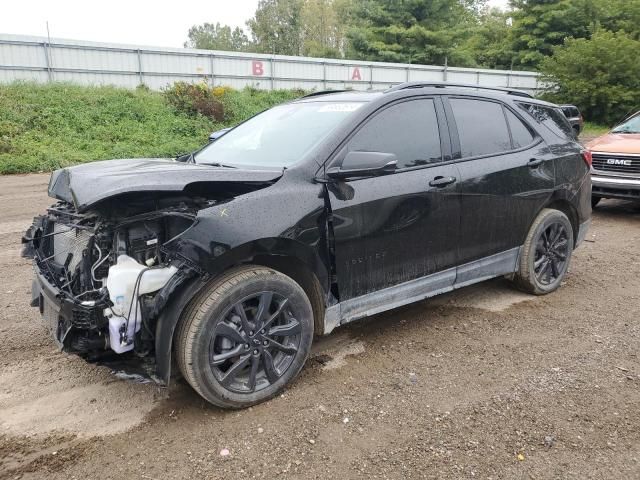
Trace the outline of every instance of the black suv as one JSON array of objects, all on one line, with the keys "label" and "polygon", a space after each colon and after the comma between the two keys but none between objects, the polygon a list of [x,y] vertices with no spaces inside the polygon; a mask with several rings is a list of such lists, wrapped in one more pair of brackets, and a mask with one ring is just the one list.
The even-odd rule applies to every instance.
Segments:
[{"label": "black suv", "polygon": [[406,83],[382,92],[321,92],[268,110],[239,125],[182,162],[152,159],[102,161],[58,170],[51,176],[49,195],[60,200],[26,232],[24,255],[34,258],[36,271],[32,304],[40,309],[61,349],[102,361],[109,355],[143,366],[158,382],[168,383],[172,358],[193,388],[208,401],[221,407],[242,408],[272,397],[300,372],[308,356],[313,338],[352,321],[494,277],[507,276],[521,289],[539,296],[560,287],[574,249],[585,236],[591,213],[590,157],[573,138],[571,128],[556,106],[536,100],[521,92],[447,84]]},{"label": "black suv", "polygon": [[566,105],[560,105],[560,108],[572,127],[576,138],[580,135],[584,125],[584,121],[583,117],[578,108],[574,105],[564,104]]}]

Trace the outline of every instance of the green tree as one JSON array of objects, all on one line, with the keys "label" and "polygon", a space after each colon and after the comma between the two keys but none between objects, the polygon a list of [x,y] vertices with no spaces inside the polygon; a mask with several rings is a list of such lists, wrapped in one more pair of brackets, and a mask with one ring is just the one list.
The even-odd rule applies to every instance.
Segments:
[{"label": "green tree", "polygon": [[303,54],[307,56],[318,57],[339,58],[343,56],[346,48],[346,32],[347,24],[351,10],[351,0],[305,0],[302,11],[303,33]]},{"label": "green tree", "polygon": [[237,27],[232,30],[230,26],[220,24],[204,23],[205,24],[193,26],[189,29],[187,42],[184,43],[185,48],[193,48],[213,50],[234,51],[246,51],[250,50],[251,45],[247,36],[241,28]]},{"label": "green tree", "polygon": [[304,0],[260,0],[254,17],[247,22],[256,48],[258,52],[287,55],[302,55],[304,48],[303,23],[302,15]]},{"label": "green tree", "polygon": [[615,32],[620,31],[624,31],[636,40],[640,39],[640,0],[599,0],[598,7],[598,23],[603,28]]},{"label": "green tree", "polygon": [[468,55],[459,55],[457,49],[464,37],[468,35],[468,27],[474,24],[477,12],[485,2],[476,0],[361,0],[354,5],[354,18],[358,19],[348,34],[352,50],[358,59],[382,61],[429,64],[442,64],[447,57],[450,64],[461,65],[469,63]]},{"label": "green tree", "polygon": [[517,53],[516,63],[525,68],[536,68],[544,58],[552,55],[554,47],[562,45],[567,38],[589,38],[600,28],[614,32],[624,31],[636,39],[640,39],[640,0],[510,0],[513,11],[513,27],[511,31],[512,47]]},{"label": "green tree", "polygon": [[552,90],[546,95],[550,100],[565,103],[573,103],[579,106],[587,119],[611,125],[631,110],[637,109],[640,104],[640,42],[625,32],[614,33],[602,30],[595,33],[591,39],[567,39],[564,45],[556,48],[553,55],[543,60],[541,64],[541,69],[546,80],[555,84]]},{"label": "green tree", "polygon": [[478,67],[496,69],[510,69],[515,55],[512,46],[510,35],[511,26],[510,19],[510,13],[497,8],[481,11],[478,16],[478,21],[476,25],[469,27],[468,36],[456,50],[456,55],[467,58],[466,64],[472,63]]}]

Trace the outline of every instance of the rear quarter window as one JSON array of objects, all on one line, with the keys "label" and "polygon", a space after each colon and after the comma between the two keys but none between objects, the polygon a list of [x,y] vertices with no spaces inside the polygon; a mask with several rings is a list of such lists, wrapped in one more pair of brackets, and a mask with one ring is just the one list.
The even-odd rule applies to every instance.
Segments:
[{"label": "rear quarter window", "polygon": [[561,139],[568,140],[574,140],[573,130],[566,117],[559,108],[555,108],[542,105],[523,103],[518,103],[518,106],[534,119],[537,123],[541,124]]}]

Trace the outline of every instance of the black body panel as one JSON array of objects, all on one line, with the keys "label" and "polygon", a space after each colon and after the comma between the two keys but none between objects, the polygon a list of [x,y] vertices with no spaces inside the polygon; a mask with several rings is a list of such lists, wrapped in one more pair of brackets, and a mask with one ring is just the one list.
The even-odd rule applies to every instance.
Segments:
[{"label": "black body panel", "polygon": [[451,164],[400,172],[390,176],[357,180],[329,189],[335,242],[336,262],[340,295],[342,301],[447,269],[456,264],[456,244],[459,232],[460,203],[453,184],[445,187],[431,187],[428,183],[437,177],[459,177],[458,168]]}]

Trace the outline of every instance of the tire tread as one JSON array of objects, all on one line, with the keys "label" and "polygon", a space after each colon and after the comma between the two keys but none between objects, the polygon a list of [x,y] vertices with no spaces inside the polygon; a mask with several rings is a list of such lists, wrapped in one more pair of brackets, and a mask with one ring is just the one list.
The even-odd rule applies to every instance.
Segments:
[{"label": "tire tread", "polygon": [[547,220],[550,216],[559,214],[566,218],[570,226],[570,221],[562,211],[550,208],[544,208],[538,215],[532,224],[530,228],[524,243],[519,261],[518,269],[513,278],[513,283],[521,290],[527,293],[538,295],[542,295],[550,292],[540,289],[531,278],[534,274],[531,269],[531,255],[535,253],[532,245],[535,240],[535,234],[539,226]]},{"label": "tire tread", "polygon": [[214,405],[223,408],[239,408],[239,406],[219,399],[212,398],[204,393],[196,379],[193,364],[193,347],[196,338],[201,332],[203,323],[207,320],[207,314],[210,308],[221,300],[229,291],[240,283],[248,281],[257,276],[266,275],[275,275],[289,278],[284,275],[267,267],[248,265],[231,269],[213,280],[200,291],[188,305],[179,322],[175,338],[177,364],[184,378],[195,391]]}]

